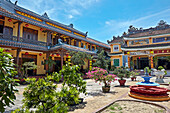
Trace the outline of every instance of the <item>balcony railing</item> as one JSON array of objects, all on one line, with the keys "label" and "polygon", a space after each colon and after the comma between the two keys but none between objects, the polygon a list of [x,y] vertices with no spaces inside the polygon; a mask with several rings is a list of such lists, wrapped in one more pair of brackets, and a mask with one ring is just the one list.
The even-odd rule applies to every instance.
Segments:
[{"label": "balcony railing", "polygon": [[14,47],[25,48],[29,49],[42,50],[47,50],[47,44],[48,43],[39,41],[33,40],[31,40],[20,37],[20,39],[21,40],[17,41],[17,37],[16,36],[12,36],[0,33],[0,45],[10,46]]}]

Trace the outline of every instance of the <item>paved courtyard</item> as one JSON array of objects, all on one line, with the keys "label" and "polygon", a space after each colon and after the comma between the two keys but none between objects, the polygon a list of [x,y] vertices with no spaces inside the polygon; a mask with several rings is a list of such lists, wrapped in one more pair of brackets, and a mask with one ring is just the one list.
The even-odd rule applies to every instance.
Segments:
[{"label": "paved courtyard", "polygon": [[[99,84],[94,82],[94,81],[90,79],[86,79],[85,81],[87,81],[87,95],[81,94],[80,96],[84,98],[84,103],[72,109],[74,111],[70,111],[70,113],[90,113],[94,112],[100,108],[104,106],[117,99],[121,99],[119,98],[126,99],[134,99],[130,97],[127,94],[129,90],[129,86],[131,85],[135,85],[138,82],[143,80],[139,75],[137,78],[137,81],[131,81],[129,77],[129,79],[127,79],[126,86],[124,87],[119,87],[118,84],[119,84],[118,81],[115,81],[115,82],[111,84],[111,89],[110,93],[103,93],[102,90],[102,83],[100,86]],[[5,113],[7,113],[11,110],[18,108],[19,108],[22,106],[23,92],[26,85],[22,85],[17,87],[19,89],[19,93],[17,93],[17,98],[15,102],[15,105],[6,109],[8,111]],[[165,101],[163,102],[153,102],[159,104],[166,106],[170,108],[170,102]],[[165,77],[164,80],[166,83],[170,82],[170,77]],[[155,77],[154,77],[150,79],[152,80],[151,81],[155,82]],[[163,87],[167,87],[169,86],[163,85],[160,86]],[[57,85],[60,87],[61,85],[62,84]],[[170,92],[168,92],[169,93],[170,95]]]}]

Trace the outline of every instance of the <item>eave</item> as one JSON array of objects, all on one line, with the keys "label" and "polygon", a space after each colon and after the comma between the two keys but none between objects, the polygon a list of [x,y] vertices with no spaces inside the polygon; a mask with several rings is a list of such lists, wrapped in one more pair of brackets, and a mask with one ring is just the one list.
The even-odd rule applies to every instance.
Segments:
[{"label": "eave", "polygon": [[153,38],[166,36],[170,36],[170,33],[166,33],[168,34],[163,34],[155,35],[151,35],[139,37],[123,37],[124,40],[136,40],[143,39],[147,39],[151,37]]}]

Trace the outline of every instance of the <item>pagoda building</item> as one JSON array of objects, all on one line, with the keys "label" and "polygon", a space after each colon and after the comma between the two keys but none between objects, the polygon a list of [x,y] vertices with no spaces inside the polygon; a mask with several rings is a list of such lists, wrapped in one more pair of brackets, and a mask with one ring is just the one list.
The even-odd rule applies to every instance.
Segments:
[{"label": "pagoda building", "polygon": [[[37,69],[30,72],[30,75],[41,75],[45,74],[48,69],[48,65],[44,65],[45,61],[51,57],[56,63],[51,71],[59,71],[62,67],[65,62],[66,61],[70,51],[78,51],[87,53],[91,55],[96,55],[97,47],[102,48],[106,51],[110,51],[110,45],[106,44],[93,39],[87,36],[87,32],[85,33],[78,30],[74,28],[73,24],[67,25],[60,23],[50,19],[46,12],[42,15],[37,14],[29,10],[24,8],[17,5],[17,2],[13,3],[9,0],[0,0],[0,47],[3,48],[7,52],[11,53],[14,58],[15,63],[20,66],[25,62],[33,61],[37,65]],[[88,61],[84,67],[85,68],[89,67]]]},{"label": "pagoda building", "polygon": [[[125,55],[128,60],[124,60],[128,65],[129,68],[138,69],[143,69],[148,66],[148,67],[153,68],[157,68],[158,66],[162,66],[167,69],[170,69],[170,61],[169,63],[166,59],[167,56],[170,56],[170,25],[165,22],[166,21],[161,20],[156,27],[151,28],[147,29],[139,28],[141,29],[136,28],[132,26],[129,27],[128,32],[123,34],[121,40],[122,41],[117,41],[120,43],[117,43],[121,49],[121,54]],[[118,39],[116,38],[111,41],[111,43],[109,40],[109,44],[112,45],[113,45],[112,42],[115,42],[113,41]],[[116,48],[114,47],[116,46],[111,46],[111,52],[109,53],[112,53],[112,50]],[[113,54],[112,57],[113,58],[117,58],[117,55]],[[119,62],[123,62],[122,60],[121,57]]]}]

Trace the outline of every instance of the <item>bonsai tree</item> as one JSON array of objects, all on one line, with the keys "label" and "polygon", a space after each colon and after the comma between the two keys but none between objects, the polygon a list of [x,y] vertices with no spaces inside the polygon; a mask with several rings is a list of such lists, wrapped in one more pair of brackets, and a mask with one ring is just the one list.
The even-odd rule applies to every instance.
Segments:
[{"label": "bonsai tree", "polygon": [[[165,68],[163,66],[159,66],[158,69],[158,70],[162,71],[161,70]],[[165,74],[163,75],[167,75],[167,71],[164,71]]]},{"label": "bonsai tree", "polygon": [[25,62],[22,66],[24,67],[22,67],[24,71],[24,77],[28,77],[28,70],[32,70],[37,69],[37,65],[35,65],[35,62]]},{"label": "bonsai tree", "polygon": [[97,67],[93,67],[91,72],[90,70],[88,73],[86,73],[88,77],[94,79],[96,83],[97,82],[101,82],[99,83],[103,82],[104,84],[105,85],[101,88],[104,88],[109,87],[110,89],[110,85],[112,81],[113,83],[116,79],[115,80],[116,75],[112,74],[108,74],[107,70]]},{"label": "bonsai tree", "polygon": [[12,56],[8,53],[2,51],[5,50],[0,48],[0,112],[4,113],[3,112],[5,111],[5,107],[7,106],[11,106],[9,105],[12,104],[14,105],[14,103],[13,103],[16,98],[15,94],[18,90],[15,87],[20,84],[17,84],[15,79],[12,78],[18,73],[15,70]]},{"label": "bonsai tree", "polygon": [[151,69],[148,68],[150,67],[145,67],[144,70],[145,74],[147,69],[147,73],[150,74],[151,73]]},{"label": "bonsai tree", "polygon": [[131,71],[130,74],[132,82],[135,78],[136,81],[136,75],[140,75],[138,74],[140,73],[136,72],[136,69],[135,71]]},{"label": "bonsai tree", "polygon": [[106,57],[104,54],[104,50],[101,51],[101,52],[96,55],[98,56],[95,63],[93,63],[93,67],[99,67],[104,69],[108,69],[108,66],[111,60],[107,58]]}]

